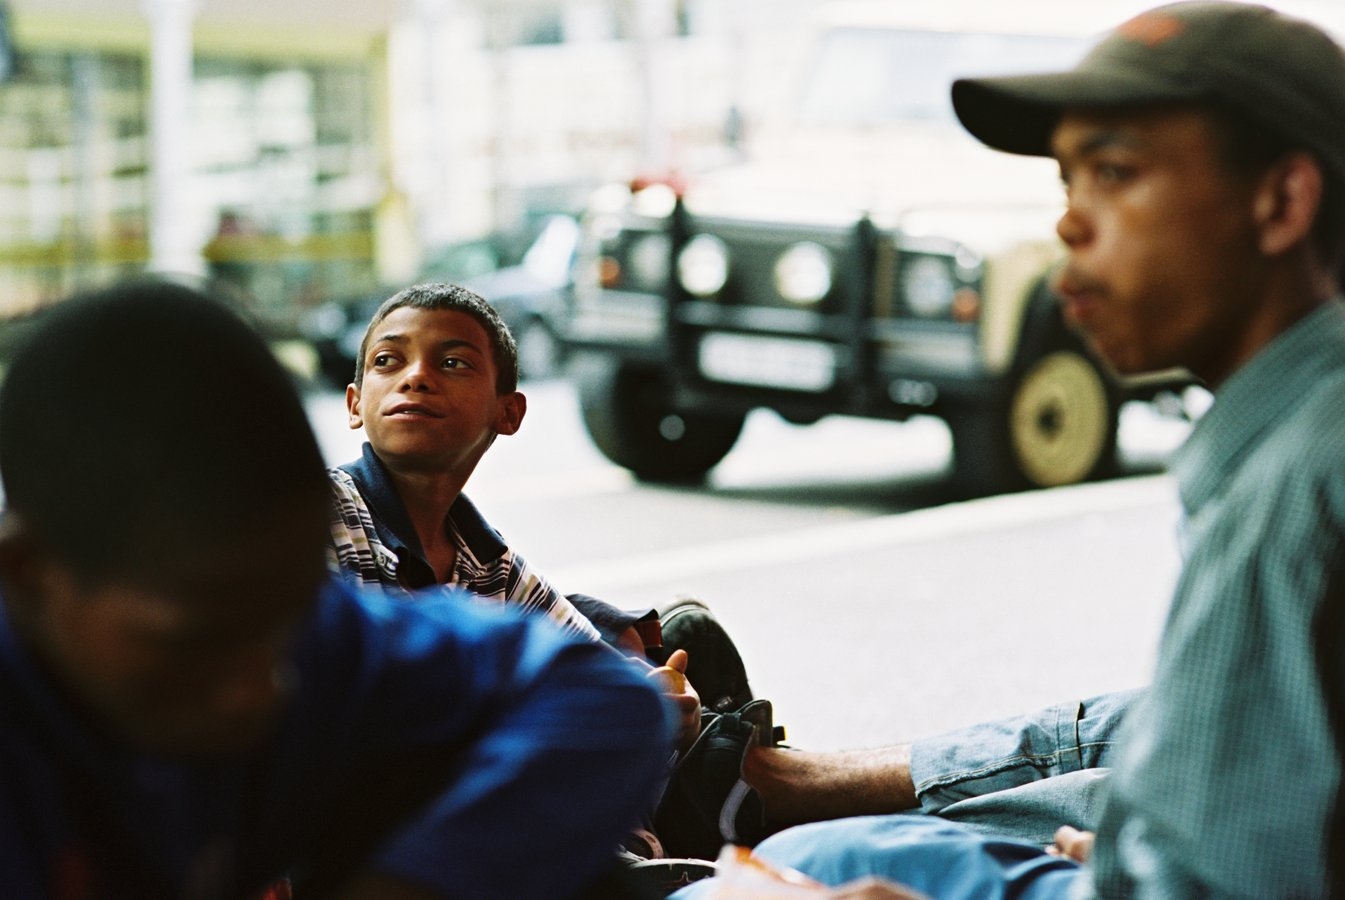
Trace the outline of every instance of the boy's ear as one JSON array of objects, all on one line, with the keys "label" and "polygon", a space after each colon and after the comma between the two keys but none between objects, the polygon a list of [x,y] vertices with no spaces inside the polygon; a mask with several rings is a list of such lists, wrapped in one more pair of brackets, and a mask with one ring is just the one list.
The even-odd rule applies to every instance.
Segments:
[{"label": "boy's ear", "polygon": [[360,406],[361,393],[359,386],[351,382],[346,389],[346,403],[348,415],[348,425],[350,429],[355,430],[364,426]]},{"label": "boy's ear", "polygon": [[515,434],[519,429],[526,412],[526,396],[518,390],[498,397],[498,412],[495,428],[496,434],[509,435]]}]

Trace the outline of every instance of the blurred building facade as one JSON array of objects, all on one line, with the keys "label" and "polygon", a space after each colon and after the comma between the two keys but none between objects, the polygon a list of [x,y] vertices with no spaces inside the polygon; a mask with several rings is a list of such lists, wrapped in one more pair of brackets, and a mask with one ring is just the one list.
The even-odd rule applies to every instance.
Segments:
[{"label": "blurred building facade", "polygon": [[[16,66],[0,88],[0,317],[21,313],[85,285],[154,267],[193,270],[229,283],[262,316],[280,324],[322,300],[413,280],[441,247],[552,212],[579,208],[589,190],[604,181],[708,167],[731,157],[744,130],[785,102],[804,51],[810,0],[288,0],[8,0]],[[163,85],[175,51],[187,52],[190,87]]]}]

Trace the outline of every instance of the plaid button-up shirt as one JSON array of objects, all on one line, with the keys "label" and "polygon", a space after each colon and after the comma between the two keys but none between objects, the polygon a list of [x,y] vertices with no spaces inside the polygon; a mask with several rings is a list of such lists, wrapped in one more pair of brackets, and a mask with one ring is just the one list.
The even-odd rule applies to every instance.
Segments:
[{"label": "plaid button-up shirt", "polygon": [[1094,854],[1096,890],[1105,897],[1323,897],[1340,884],[1342,858],[1341,741],[1345,712],[1345,307],[1331,302],[1279,337],[1220,387],[1215,402],[1173,461],[1184,510],[1187,558],[1165,628],[1152,690],[1128,722]]}]

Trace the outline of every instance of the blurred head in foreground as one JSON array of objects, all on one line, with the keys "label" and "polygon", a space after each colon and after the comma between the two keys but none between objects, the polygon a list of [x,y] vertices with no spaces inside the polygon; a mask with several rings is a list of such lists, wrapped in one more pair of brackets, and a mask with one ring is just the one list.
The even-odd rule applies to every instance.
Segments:
[{"label": "blurred head in foreground", "polygon": [[94,725],[141,749],[169,754],[216,755],[245,751],[264,738],[285,701],[287,640],[292,627],[313,602],[323,576],[327,494],[322,458],[291,380],[256,333],[227,308],[185,286],[141,281],[74,298],[53,308],[23,343],[0,387],[0,474],[8,504],[0,529],[0,581],[7,615],[28,651]]}]

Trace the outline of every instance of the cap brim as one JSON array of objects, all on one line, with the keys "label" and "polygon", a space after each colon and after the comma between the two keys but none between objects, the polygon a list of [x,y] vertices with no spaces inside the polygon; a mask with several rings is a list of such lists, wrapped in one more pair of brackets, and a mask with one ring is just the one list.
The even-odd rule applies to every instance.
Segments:
[{"label": "cap brim", "polygon": [[1049,157],[1051,137],[1063,111],[1068,108],[1102,108],[1187,99],[1186,93],[1170,82],[1161,82],[1149,77],[1136,77],[1124,72],[1069,71],[1063,73],[959,79],[952,85],[952,103],[958,119],[971,134],[988,146],[1011,153]]},{"label": "cap brim", "polygon": [[626,630],[640,622],[658,618],[658,611],[651,609],[632,611],[619,609],[597,599],[581,594],[571,594],[566,597],[595,627],[606,641],[610,643],[616,641]]}]

